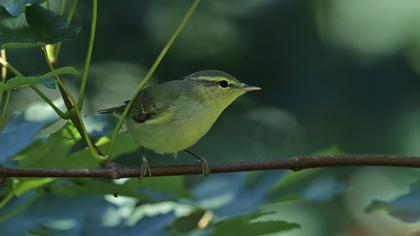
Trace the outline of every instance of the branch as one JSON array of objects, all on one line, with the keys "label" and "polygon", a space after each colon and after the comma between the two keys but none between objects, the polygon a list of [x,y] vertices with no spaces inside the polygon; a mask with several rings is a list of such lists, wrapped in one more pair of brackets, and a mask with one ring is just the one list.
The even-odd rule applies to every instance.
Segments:
[{"label": "branch", "polygon": [[[214,165],[210,166],[210,174],[246,171],[258,171],[263,170],[286,169],[297,171],[305,169],[325,167],[372,166],[385,166],[415,168],[420,168],[420,157],[392,155],[380,155],[382,154],[372,155],[368,154],[364,155],[351,155],[329,156],[299,156],[285,159],[275,160],[245,161]],[[106,177],[116,179],[121,178],[140,177],[140,168],[134,168],[120,167],[96,169],[52,169],[10,168],[0,167],[0,177],[4,178],[7,177]],[[203,172],[201,165],[174,165],[172,166],[161,166],[151,167],[152,177],[165,176],[188,175],[199,175]]]}]

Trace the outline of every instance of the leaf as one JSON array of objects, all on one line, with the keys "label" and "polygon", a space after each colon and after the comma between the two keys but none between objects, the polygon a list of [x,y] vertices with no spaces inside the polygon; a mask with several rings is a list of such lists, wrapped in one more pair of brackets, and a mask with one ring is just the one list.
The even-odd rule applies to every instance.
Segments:
[{"label": "leaf", "polygon": [[74,153],[70,155],[68,154],[73,145],[81,138],[74,126],[68,124],[56,132],[50,135],[46,141],[33,144],[20,155],[14,158],[19,162],[19,167],[30,168],[82,168],[97,167],[98,163],[91,156],[89,151],[85,149],[85,150]]},{"label": "leaf", "polygon": [[15,89],[19,87],[23,87],[32,85],[40,83],[47,80],[56,75],[66,75],[64,74],[73,75],[79,75],[80,73],[78,70],[72,67],[62,67],[44,74],[37,77],[33,77],[17,76],[9,80],[4,84],[5,83],[0,83],[0,90],[7,91]]},{"label": "leaf", "polygon": [[255,214],[244,215],[220,221],[220,222],[214,225],[214,231],[212,235],[216,235],[220,236],[227,235],[232,235],[232,230],[234,230],[236,235],[246,236],[250,236],[261,235],[280,232],[283,231],[288,231],[294,229],[300,228],[300,225],[295,223],[289,223],[285,221],[272,221],[260,222],[262,221],[255,222],[251,222],[255,219],[265,214],[261,213],[253,213]]},{"label": "leaf", "polygon": [[[346,177],[347,171],[340,171],[338,175],[330,171],[332,170],[316,169],[309,169],[297,172],[289,171],[284,175],[281,181],[279,181],[274,185],[272,187],[269,194],[272,202],[280,201],[286,199],[303,199],[311,201],[325,201],[343,192],[347,189],[342,179]],[[314,152],[314,155],[337,155],[343,153],[341,149],[336,146],[331,146]],[[341,179],[337,177],[341,175]]]},{"label": "leaf", "polygon": [[13,16],[17,16],[24,12],[25,5],[29,4],[40,3],[44,1],[42,0],[0,0],[0,6],[3,6],[8,13]]},{"label": "leaf", "polygon": [[189,215],[177,218],[170,226],[169,229],[172,232],[176,235],[184,235],[189,232],[194,230],[198,230],[198,223],[205,213],[205,211],[201,209],[197,209],[189,214]]},{"label": "leaf", "polygon": [[[100,216],[104,215],[109,206],[103,197],[96,197],[79,195],[72,197],[59,196],[47,193],[34,204],[32,204],[14,217],[1,224],[2,235],[30,235],[29,231],[43,228],[50,227],[58,231],[52,235],[79,235],[83,234],[80,227],[83,227],[83,232],[90,232],[92,229],[104,227]],[[60,227],[60,222],[75,222],[67,227]],[[17,207],[20,205],[13,204],[16,202],[12,202],[10,207]],[[0,210],[0,215],[3,215],[7,209],[3,211]],[[24,196],[16,200],[20,201]],[[96,235],[94,234],[87,233],[90,235]],[[19,204],[23,204],[21,200]],[[67,234],[68,231],[72,231]]]},{"label": "leaf", "polygon": [[[1,45],[0,49],[8,49],[25,48],[30,48],[35,47],[42,46],[41,44],[37,44],[26,42],[9,42],[11,43],[7,43],[1,44]],[[1,40],[0,42],[1,43]]]},{"label": "leaf", "polygon": [[144,193],[140,190],[141,184],[137,181],[136,185],[127,182],[123,184],[118,184],[111,181],[113,180],[106,180],[82,179],[77,179],[77,180],[65,182],[58,183],[50,187],[52,193],[53,192],[62,195],[74,196],[82,194],[97,195],[103,196],[109,194],[115,194],[118,196],[122,196],[133,197],[144,202],[152,200]]},{"label": "leaf", "polygon": [[370,203],[368,207],[366,207],[365,212],[370,213],[379,210],[383,210],[387,212],[392,216],[402,221],[411,223],[420,221],[420,206],[419,202],[420,196],[420,181],[419,181],[411,185],[409,192],[403,195],[398,197],[390,202],[384,201],[375,200]]},{"label": "leaf", "polygon": [[16,16],[12,15],[2,7],[0,7],[0,45],[2,49],[9,48],[22,48],[33,47],[48,44],[52,44],[66,40],[74,39],[80,33],[80,27],[72,25],[67,25],[65,18],[35,3],[34,5],[26,6],[25,10],[25,14],[21,14]]},{"label": "leaf", "polygon": [[18,197],[32,190],[43,186],[50,183],[55,180],[52,178],[36,178],[38,179],[18,180],[14,180],[13,187],[12,191],[7,194],[7,196],[0,201],[0,209],[4,207],[14,196]]},{"label": "leaf", "polygon": [[30,121],[26,119],[24,115],[17,115],[8,121],[4,129],[0,134],[0,163],[4,162],[10,157],[14,155],[23,149],[27,147],[32,143],[35,136],[46,124],[49,120],[41,121]]},{"label": "leaf", "polygon": [[32,5],[26,7],[25,12],[26,18],[31,30],[32,34],[38,42],[42,42],[48,44],[53,44],[61,41],[68,40],[76,38],[80,31],[80,27],[76,26],[67,25],[66,20],[62,16],[58,15],[51,11],[39,5]]},{"label": "leaf", "polygon": [[0,7],[0,45],[2,49],[7,48],[10,46],[14,48],[23,46],[27,47],[36,46],[35,41],[32,36],[29,26],[26,21],[25,15],[22,14],[16,17],[11,15],[2,7]]},{"label": "leaf", "polygon": [[184,181],[184,177],[182,176],[171,176],[167,177],[151,178],[146,178],[141,181],[142,182],[137,185],[145,189],[153,191],[154,192],[147,191],[147,193],[151,194],[153,198],[153,192],[158,193],[162,192],[165,193],[169,193],[173,195],[173,197],[180,198],[184,198],[191,197],[191,193],[185,188]]},{"label": "leaf", "polygon": [[20,181],[17,183],[15,185],[13,190],[16,196],[20,196],[23,194],[32,190],[40,187],[52,182],[55,179],[51,178],[40,178],[36,179],[31,179]]}]

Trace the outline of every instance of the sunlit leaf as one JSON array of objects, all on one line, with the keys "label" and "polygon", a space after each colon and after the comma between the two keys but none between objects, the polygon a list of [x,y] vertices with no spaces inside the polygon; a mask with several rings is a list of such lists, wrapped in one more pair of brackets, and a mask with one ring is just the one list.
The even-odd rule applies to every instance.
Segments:
[{"label": "sunlit leaf", "polygon": [[55,179],[51,178],[40,178],[36,179],[31,179],[20,181],[17,182],[14,188],[14,191],[17,197],[27,192],[45,185],[52,182]]}]

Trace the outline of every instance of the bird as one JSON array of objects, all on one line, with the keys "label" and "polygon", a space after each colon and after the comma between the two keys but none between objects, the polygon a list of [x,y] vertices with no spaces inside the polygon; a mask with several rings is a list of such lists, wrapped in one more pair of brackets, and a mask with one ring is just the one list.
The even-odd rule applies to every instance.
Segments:
[{"label": "bird", "polygon": [[[144,148],[148,149],[160,154],[165,154],[176,153],[183,151],[198,159],[201,163],[203,175],[207,176],[209,173],[209,169],[207,160],[188,150],[192,146],[200,140],[209,130],[225,109],[240,96],[248,92],[260,90],[260,87],[250,86],[237,80],[234,76],[219,70],[203,70],[191,74],[180,80],[173,80],[147,87],[140,92],[135,98],[130,108],[124,121],[127,128],[128,133],[141,148],[142,152],[141,177],[148,175],[152,175],[150,167],[144,153]],[[103,109],[98,111],[99,114],[113,113],[122,114],[129,101],[125,101],[124,105]]]}]

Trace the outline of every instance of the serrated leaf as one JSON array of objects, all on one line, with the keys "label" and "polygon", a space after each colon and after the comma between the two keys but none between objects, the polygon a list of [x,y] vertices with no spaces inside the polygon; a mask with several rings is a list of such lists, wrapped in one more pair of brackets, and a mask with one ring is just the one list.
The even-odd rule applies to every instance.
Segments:
[{"label": "serrated leaf", "polygon": [[78,70],[72,67],[62,67],[44,74],[37,77],[33,77],[17,76],[9,80],[5,83],[0,83],[0,90],[7,91],[15,89],[19,87],[23,87],[32,85],[40,83],[53,77],[56,75],[79,75],[80,73]]},{"label": "serrated leaf", "polygon": [[80,27],[77,26],[67,25],[66,20],[61,16],[39,5],[33,5],[25,7],[25,15],[29,26],[33,36],[38,42],[42,42],[48,44],[53,44],[61,41],[68,40],[76,38],[80,31]]}]

